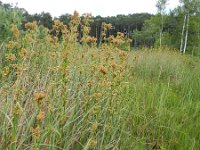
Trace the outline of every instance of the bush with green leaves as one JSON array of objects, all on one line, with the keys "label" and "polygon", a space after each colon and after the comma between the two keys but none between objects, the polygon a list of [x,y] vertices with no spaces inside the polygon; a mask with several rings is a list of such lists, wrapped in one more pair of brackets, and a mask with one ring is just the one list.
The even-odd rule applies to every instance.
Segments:
[{"label": "bush with green leaves", "polygon": [[0,42],[6,41],[10,39],[8,38],[11,38],[11,34],[10,30],[11,24],[14,24],[18,26],[20,25],[23,18],[23,10],[16,7],[12,7],[11,5],[7,4],[1,4],[0,7]]}]

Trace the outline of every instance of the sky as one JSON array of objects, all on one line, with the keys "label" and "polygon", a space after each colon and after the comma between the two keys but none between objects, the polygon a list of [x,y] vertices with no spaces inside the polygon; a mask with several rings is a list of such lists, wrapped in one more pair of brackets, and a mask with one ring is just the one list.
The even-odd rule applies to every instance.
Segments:
[{"label": "sky", "polygon": [[[129,14],[147,12],[152,14],[156,14],[157,10],[155,6],[157,0],[95,0],[44,0],[0,0],[4,3],[11,3],[14,5],[16,5],[21,8],[25,8],[30,14],[45,12],[49,12],[54,17],[58,17],[63,14],[67,13],[72,14],[74,10],[78,11],[80,14],[87,13],[92,13],[93,16],[101,15],[103,17],[110,16],[114,16],[118,14],[125,14],[125,15]],[[176,7],[178,4],[178,0],[169,0],[168,5],[167,4],[168,9],[172,9]]]}]

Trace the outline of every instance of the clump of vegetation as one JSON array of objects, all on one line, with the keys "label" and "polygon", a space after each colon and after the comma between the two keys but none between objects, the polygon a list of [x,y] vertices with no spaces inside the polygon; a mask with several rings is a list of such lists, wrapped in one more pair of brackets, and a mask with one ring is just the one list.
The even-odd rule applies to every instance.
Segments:
[{"label": "clump of vegetation", "polygon": [[[199,75],[200,75],[199,61],[164,48],[148,50],[143,50],[135,52],[129,51],[124,51],[120,49],[122,45],[131,42],[125,38],[123,33],[118,33],[116,37],[112,36],[106,38],[106,33],[110,28],[110,24],[103,24],[102,37],[104,41],[97,49],[96,38],[89,35],[90,25],[92,21],[89,14],[86,14],[84,20],[80,19],[79,15],[76,11],[71,17],[69,24],[65,25],[58,20],[54,21],[53,29],[49,30],[43,27],[38,27],[37,22],[30,22],[25,25],[26,30],[22,32],[14,24],[9,27],[12,34],[8,42],[1,44],[0,51],[0,71],[0,146],[1,149],[153,149],[157,148],[162,149],[199,149],[200,134],[199,115],[200,111],[199,92],[198,88],[200,83]],[[82,27],[83,35],[80,41],[77,42],[78,30],[81,21],[83,21]]]},{"label": "clump of vegetation", "polygon": [[[199,24],[198,1],[181,1],[182,5],[167,15],[165,11],[167,0],[157,0],[158,15],[139,14],[106,18],[94,17],[90,14],[84,14],[80,17],[78,11],[71,15],[67,15],[53,20],[49,13],[38,14],[31,16],[24,10],[0,2],[0,123],[0,149],[163,149],[199,149],[200,133],[200,105],[199,98],[200,72],[198,52],[199,48]],[[139,51],[130,51],[132,43]],[[182,53],[193,53],[193,56],[180,54],[178,50]],[[144,23],[145,18],[152,18]],[[147,49],[138,47],[150,47]],[[113,24],[109,23],[109,19]]]}]

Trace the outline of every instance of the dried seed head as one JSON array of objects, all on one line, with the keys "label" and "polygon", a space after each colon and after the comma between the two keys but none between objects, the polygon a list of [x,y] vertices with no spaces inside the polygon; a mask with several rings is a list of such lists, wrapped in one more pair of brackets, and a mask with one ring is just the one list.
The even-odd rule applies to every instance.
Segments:
[{"label": "dried seed head", "polygon": [[33,38],[32,37],[32,36],[27,34],[26,36],[25,34],[25,40],[28,42],[34,42]]},{"label": "dried seed head", "polygon": [[108,72],[106,68],[102,65],[99,67],[100,72],[104,75],[106,75]]},{"label": "dried seed head", "polygon": [[112,86],[112,82],[104,80],[103,79],[102,83],[99,84],[103,87],[111,87]]},{"label": "dried seed head", "polygon": [[36,100],[39,105],[42,101],[47,95],[47,93],[43,91],[37,91],[39,92],[35,92],[33,95],[35,102]]},{"label": "dried seed head", "polygon": [[17,47],[17,43],[13,41],[9,41],[6,45],[6,46],[8,49],[12,49],[16,47]]},{"label": "dried seed head", "polygon": [[114,78],[118,75],[117,74],[115,71],[113,74],[113,78]]},{"label": "dried seed head", "polygon": [[113,60],[111,63],[112,68],[115,69],[116,69],[117,65]]},{"label": "dried seed head", "polygon": [[58,53],[56,52],[51,52],[50,55],[51,59],[55,60],[56,59],[58,58]]},{"label": "dried seed head", "polygon": [[19,51],[19,56],[22,58],[26,58],[28,55],[28,50],[26,48],[22,48],[20,52]]},{"label": "dried seed head", "polygon": [[18,101],[14,108],[14,114],[18,115],[22,113],[23,110],[20,104],[19,105]]},{"label": "dried seed head", "polygon": [[6,56],[6,60],[9,61],[15,61],[16,59],[16,58],[15,54],[9,53],[11,54],[7,54]]},{"label": "dried seed head", "polygon": [[93,96],[96,100],[97,99],[101,98],[103,94],[101,93],[94,93]]},{"label": "dried seed head", "polygon": [[91,80],[90,81],[89,80],[87,84],[90,88],[93,84],[94,85],[95,82]]},{"label": "dried seed head", "polygon": [[41,111],[37,116],[37,120],[40,121],[44,120],[45,116],[45,112]]},{"label": "dried seed head", "polygon": [[15,38],[18,38],[20,34],[20,33],[16,25],[12,24],[11,27],[11,31]]},{"label": "dried seed head", "polygon": [[25,28],[28,30],[34,30],[32,31],[36,30],[37,26],[37,22],[35,21],[31,22],[29,22],[25,24]]},{"label": "dried seed head", "polygon": [[38,125],[36,128],[31,128],[30,130],[32,134],[32,137],[35,139],[39,139],[41,131],[41,129]]},{"label": "dried seed head", "polygon": [[10,72],[9,66],[8,68],[7,66],[3,68],[1,72],[2,76],[8,76]]}]

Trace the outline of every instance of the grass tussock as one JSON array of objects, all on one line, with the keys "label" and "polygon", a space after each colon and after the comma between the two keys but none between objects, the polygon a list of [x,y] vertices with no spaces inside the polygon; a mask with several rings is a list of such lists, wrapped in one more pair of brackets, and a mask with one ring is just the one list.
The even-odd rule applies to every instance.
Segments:
[{"label": "grass tussock", "polygon": [[[75,13],[70,24],[71,28],[67,32],[64,25],[57,20],[54,26],[54,36],[50,35],[47,30],[37,26],[35,22],[26,25],[26,31],[21,33],[16,28],[12,27],[13,33],[12,39],[7,43],[3,43],[0,47],[0,82],[0,149],[164,149],[198,149],[200,146],[199,142],[200,138],[200,117],[200,103],[199,98],[200,72],[199,61],[196,61],[189,56],[184,56],[178,53],[169,51],[166,48],[161,51],[157,50],[143,50],[135,52],[130,52],[119,50],[120,44],[125,42],[122,37],[112,37],[112,42],[103,44],[98,49],[95,44],[96,40],[85,33],[82,46],[75,41],[77,34],[77,22],[80,21]],[[85,20],[85,30],[89,28],[87,20]],[[59,32],[62,32],[62,37],[58,38]]]}]

